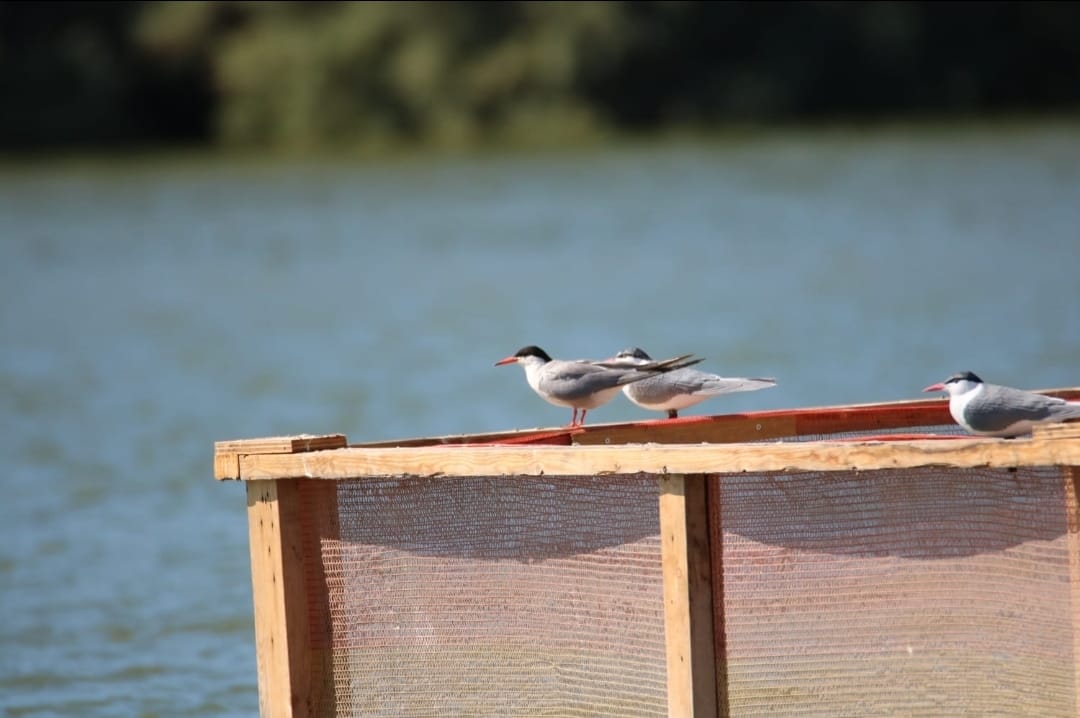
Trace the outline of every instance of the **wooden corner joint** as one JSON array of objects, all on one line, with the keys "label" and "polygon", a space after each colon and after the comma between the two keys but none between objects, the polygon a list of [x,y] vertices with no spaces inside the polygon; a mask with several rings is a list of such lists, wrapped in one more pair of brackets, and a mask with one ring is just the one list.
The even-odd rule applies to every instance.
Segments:
[{"label": "wooden corner joint", "polygon": [[343,434],[314,435],[303,434],[299,435],[222,441],[215,442],[214,467],[214,477],[218,480],[241,480],[240,457],[244,455],[267,454],[287,454],[304,453],[329,449],[343,448],[347,446],[347,437]]}]

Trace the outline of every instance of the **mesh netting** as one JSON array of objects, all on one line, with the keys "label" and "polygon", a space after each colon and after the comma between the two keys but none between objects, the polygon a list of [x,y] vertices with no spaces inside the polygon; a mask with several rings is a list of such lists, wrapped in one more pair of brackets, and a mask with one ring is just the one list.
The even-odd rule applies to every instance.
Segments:
[{"label": "mesh netting", "polygon": [[[523,478],[357,481],[337,482],[337,517],[325,517],[336,526],[316,543],[329,593],[324,600],[312,585],[313,632],[322,632],[333,653],[320,715],[360,716],[378,715],[597,716],[666,714],[664,634],[656,479],[562,478],[553,480]],[[308,499],[313,511],[328,504]]]},{"label": "mesh netting", "polygon": [[1022,716],[1074,716],[1075,698],[1067,531],[1062,469],[966,470],[931,468],[919,470],[724,476],[713,478],[712,526],[723,531],[722,555],[714,557],[714,577],[723,575],[716,604],[720,654],[726,655],[727,690],[731,716],[1005,715]]},{"label": "mesh netting", "polygon": [[[1062,469],[964,470],[937,467],[917,470],[710,475],[710,496],[717,656],[731,716],[1008,715],[1074,715],[1076,699],[1069,559]],[[667,713],[657,476],[463,479],[300,481],[313,652],[324,656],[316,715],[657,716]]]}]

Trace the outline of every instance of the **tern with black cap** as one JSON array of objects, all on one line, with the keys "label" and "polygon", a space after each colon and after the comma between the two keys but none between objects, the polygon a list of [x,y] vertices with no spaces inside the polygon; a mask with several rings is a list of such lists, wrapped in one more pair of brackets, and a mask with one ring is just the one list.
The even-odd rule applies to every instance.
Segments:
[{"label": "tern with black cap", "polygon": [[942,382],[925,387],[924,392],[942,391],[949,394],[949,410],[955,421],[970,433],[985,436],[1009,438],[1029,434],[1036,423],[1057,423],[1080,418],[1080,403],[1005,386],[984,383],[975,373],[968,371],[952,375]]}]

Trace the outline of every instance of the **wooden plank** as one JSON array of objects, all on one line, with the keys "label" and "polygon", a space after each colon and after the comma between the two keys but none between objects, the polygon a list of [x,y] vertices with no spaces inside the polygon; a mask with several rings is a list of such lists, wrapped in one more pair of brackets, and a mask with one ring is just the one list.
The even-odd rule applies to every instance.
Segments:
[{"label": "wooden plank", "polygon": [[593,425],[574,435],[574,442],[581,445],[644,442],[663,443],[735,443],[820,434],[876,431],[954,423],[948,412],[947,402],[939,400],[917,400],[842,406],[775,410],[724,415],[688,417],[672,420],[655,420],[625,424]]},{"label": "wooden plank", "polygon": [[236,480],[241,478],[239,459],[240,455],[253,454],[288,454],[340,448],[347,447],[347,438],[342,434],[331,435],[303,435],[237,440],[215,441],[214,468],[214,477],[218,480]]},{"label": "wooden plank", "polygon": [[955,423],[949,412],[947,401],[935,401],[905,402],[889,405],[876,405],[837,407],[827,411],[800,411],[795,414],[798,436],[807,436],[854,432],[872,432],[905,428],[950,425]]},{"label": "wooden plank", "polygon": [[717,691],[718,716],[730,716],[728,680],[727,620],[725,602],[724,559],[725,547],[722,520],[723,484],[721,476],[705,476],[705,483],[710,553],[711,593],[713,613],[713,646],[716,671],[715,680]]},{"label": "wooden plank", "polygon": [[251,481],[247,486],[249,530],[259,691],[260,715],[264,718],[305,718],[314,715],[310,690],[311,676],[309,628],[303,566],[303,541],[300,523],[297,481],[291,480]]},{"label": "wooden plank", "polygon": [[[338,504],[338,486],[335,482],[306,481],[298,484],[302,510],[301,527],[304,544],[306,591],[308,603],[310,657],[309,702],[311,715],[336,715],[336,701],[333,653],[333,619],[331,606],[345,606],[344,586],[337,580],[332,586],[325,569],[323,541],[340,546],[340,518]],[[340,560],[340,554],[330,556],[329,560]]]},{"label": "wooden plank", "polygon": [[303,434],[299,435],[220,441],[215,442],[215,453],[247,454],[292,453],[340,448],[347,446],[347,438],[344,434],[314,435]]},{"label": "wooden plank", "polygon": [[661,478],[659,504],[666,646],[668,711],[669,716],[701,718],[714,718],[718,715],[717,672],[714,645],[711,564],[709,540],[707,481],[705,476],[674,475]]},{"label": "wooden plank", "polygon": [[708,417],[690,417],[673,420],[659,420],[622,424],[598,425],[574,435],[573,440],[577,445],[607,445],[641,443],[685,444],[702,443],[728,443],[747,442],[795,436],[797,432],[797,420],[787,412],[768,414],[763,412],[756,415],[744,414]]},{"label": "wooden plank", "polygon": [[578,427],[559,427],[555,428],[522,429],[509,431],[474,434],[462,434],[423,438],[401,439],[359,443],[352,446],[363,448],[384,448],[447,445],[527,444],[540,444],[571,445],[573,435],[584,430]]},{"label": "wooden plank", "polygon": [[1067,522],[1070,578],[1071,617],[1073,652],[1074,684],[1075,705],[1074,714],[1080,717],[1080,466],[1063,466],[1064,493]]},{"label": "wooden plank", "polygon": [[234,453],[215,453],[214,458],[214,477],[218,480],[236,480],[241,478],[239,459],[239,455]]},{"label": "wooden plank", "polygon": [[1033,438],[1042,439],[1057,439],[1080,438],[1080,421],[1073,421],[1065,423],[1036,425],[1033,429]]},{"label": "wooden plank", "polygon": [[432,447],[372,449],[350,448],[298,454],[239,455],[240,475],[244,481],[299,477],[329,479],[374,477],[531,476],[733,473],[746,472],[866,470],[943,466],[963,468],[1080,465],[1080,440],[1035,437],[1030,439],[957,438],[948,440],[854,441],[696,445],[528,446]]}]

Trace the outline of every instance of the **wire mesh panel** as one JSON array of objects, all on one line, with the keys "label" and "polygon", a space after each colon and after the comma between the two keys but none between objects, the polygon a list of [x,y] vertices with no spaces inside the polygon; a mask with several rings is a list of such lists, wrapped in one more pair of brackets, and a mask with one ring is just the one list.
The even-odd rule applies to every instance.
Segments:
[{"label": "wire mesh panel", "polygon": [[[656,478],[652,477],[490,478],[463,478],[301,482],[307,539],[310,593],[312,641],[330,650],[317,715],[657,716],[666,714],[665,657]],[[336,492],[331,502],[319,496],[329,486]]]},{"label": "wire mesh panel", "polygon": [[1067,519],[1063,469],[964,470],[941,467],[867,472],[738,474],[709,477],[718,658],[725,659],[727,701],[732,716],[1012,715],[1017,716],[1073,716],[1076,704]]}]

